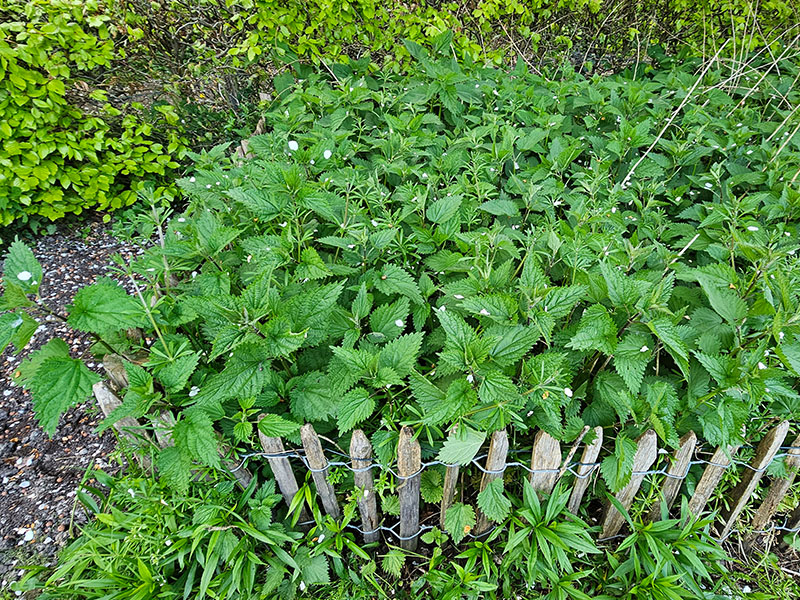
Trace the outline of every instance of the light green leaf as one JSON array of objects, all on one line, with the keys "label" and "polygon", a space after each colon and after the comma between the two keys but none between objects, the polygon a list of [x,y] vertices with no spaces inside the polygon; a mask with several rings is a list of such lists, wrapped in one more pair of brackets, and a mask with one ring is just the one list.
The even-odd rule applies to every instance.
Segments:
[{"label": "light green leaf", "polygon": [[128,294],[120,285],[108,278],[101,278],[96,284],[82,288],[75,296],[73,303],[69,311],[68,324],[79,330],[103,335],[135,327],[147,326],[149,322],[141,302]]},{"label": "light green leaf", "polygon": [[364,388],[359,387],[349,392],[342,397],[338,407],[338,425],[340,434],[350,430],[360,423],[368,419],[372,414],[375,409],[375,401]]},{"label": "light green leaf", "polygon": [[268,413],[263,415],[258,422],[258,428],[260,432],[269,437],[285,437],[293,434],[300,429],[300,424],[277,415]]},{"label": "light green leaf", "polygon": [[443,223],[447,221],[457,214],[461,205],[462,197],[457,195],[443,197],[429,205],[426,211],[426,215],[429,221],[439,224]]},{"label": "light green leaf", "polygon": [[477,499],[478,506],[488,519],[498,523],[503,522],[509,514],[511,509],[511,501],[504,495],[504,484],[502,478],[497,478],[490,482],[483,491],[478,494]]},{"label": "light green leaf", "polygon": [[468,505],[458,502],[453,504],[447,508],[445,515],[445,529],[451,536],[454,543],[457,544],[470,532],[475,525],[476,521],[475,513],[472,507]]},{"label": "light green leaf", "polygon": [[477,431],[462,425],[458,427],[455,431],[451,432],[437,456],[437,460],[449,465],[467,465],[474,459],[481,447],[486,437],[486,432]]},{"label": "light green leaf", "polygon": [[3,278],[12,284],[19,287],[26,293],[36,293],[42,280],[43,274],[42,268],[32,252],[23,242],[16,240],[9,246],[9,250],[5,258],[4,267]]},{"label": "light green leaf", "polygon": [[602,475],[607,484],[613,493],[616,493],[623,489],[630,481],[632,475],[634,458],[637,448],[637,443],[621,434],[615,439],[615,449],[614,453],[604,458],[600,466]]},{"label": "light green leaf", "polygon": [[91,395],[92,386],[101,379],[97,374],[89,370],[82,361],[65,356],[50,356],[41,362],[33,375],[27,382],[33,397],[34,409],[37,419],[45,431],[51,435],[55,432],[59,417],[69,408],[87,399]]}]

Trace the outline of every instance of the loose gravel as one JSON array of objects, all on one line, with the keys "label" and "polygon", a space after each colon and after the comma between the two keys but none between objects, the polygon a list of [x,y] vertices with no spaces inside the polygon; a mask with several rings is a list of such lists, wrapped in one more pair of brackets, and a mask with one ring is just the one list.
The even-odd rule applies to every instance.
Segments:
[{"label": "loose gravel", "polygon": [[[41,565],[52,564],[58,550],[68,542],[70,531],[74,535],[88,517],[76,498],[78,487],[87,470],[97,467],[111,473],[118,472],[123,460],[115,450],[115,437],[109,430],[98,436],[96,429],[100,416],[93,400],[74,407],[61,420],[52,438],[41,430],[34,417],[30,393],[11,383],[11,376],[22,360],[53,338],[60,337],[69,344],[73,356],[83,358],[91,369],[100,372],[101,364],[90,353],[91,341],[88,335],[72,331],[60,321],[43,319],[29,345],[15,357],[9,348],[0,357],[0,590],[5,589],[22,574],[21,566],[33,563]],[[138,251],[111,236],[109,227],[97,219],[92,219],[77,228],[73,225],[59,225],[55,233],[40,238],[32,248],[44,271],[41,293],[45,303],[62,315],[79,289],[108,274],[112,264],[111,257],[118,253],[129,261]]]}]

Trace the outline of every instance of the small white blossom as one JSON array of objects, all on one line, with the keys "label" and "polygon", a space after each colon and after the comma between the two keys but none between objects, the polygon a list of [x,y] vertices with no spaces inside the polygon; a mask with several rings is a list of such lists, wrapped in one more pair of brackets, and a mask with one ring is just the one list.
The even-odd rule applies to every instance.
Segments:
[{"label": "small white blossom", "polygon": [[26,270],[25,270],[18,273],[17,278],[21,281],[29,281],[32,277],[32,273]]},{"label": "small white blossom", "polygon": [[301,591],[305,591],[306,587],[306,585],[304,581],[301,581],[299,587],[299,588]]},{"label": "small white blossom", "polygon": [[780,331],[779,334],[779,340],[783,340],[785,336],[784,332]]},{"label": "small white blossom", "polygon": [[327,149],[323,152],[323,158],[326,160],[330,159],[332,155],[332,151]]},{"label": "small white blossom", "polygon": [[326,536],[324,535],[326,534],[321,534],[318,539],[318,543],[322,543]]},{"label": "small white blossom", "polygon": [[455,293],[454,298],[461,300],[459,299],[464,299],[464,296],[460,294],[456,294]]},{"label": "small white blossom", "polygon": [[640,352],[643,353],[648,351],[649,350],[648,346],[644,345],[640,348]]},{"label": "small white blossom", "polygon": [[572,398],[573,396],[573,392],[570,388],[566,387],[568,388],[564,388],[563,392],[568,398]]},{"label": "small white blossom", "polygon": [[480,314],[484,315],[485,316],[489,316],[490,314],[490,313],[486,308],[480,310]]},{"label": "small white blossom", "polygon": [[748,231],[755,232],[759,231],[759,228],[756,226],[748,226],[747,229]]},{"label": "small white blossom", "polygon": [[197,395],[201,389],[197,386],[192,386],[189,392],[189,397],[193,397]]},{"label": "small white blossom", "polygon": [[767,364],[766,366],[763,362],[759,362],[758,365],[757,364],[759,370],[762,370],[767,369]]},{"label": "small white blossom", "polygon": [[211,187],[211,184],[207,184],[206,187],[206,189],[211,189],[212,185]]},{"label": "small white blossom", "polygon": [[315,164],[315,160],[313,159],[311,159],[310,162],[311,165],[314,165]]},{"label": "small white blossom", "polygon": [[196,178],[193,176],[191,176],[189,181],[192,183],[196,182]]},{"label": "small white blossom", "polygon": [[181,223],[183,223],[187,220],[183,217],[179,217],[181,218],[178,218],[178,222]]},{"label": "small white blossom", "polygon": [[712,188],[712,183],[708,182],[704,184],[704,187],[708,189]]},{"label": "small white blossom", "polygon": [[293,152],[298,150],[299,146],[297,142],[291,139],[288,143],[288,148]]},{"label": "small white blossom", "polygon": [[371,221],[371,225],[374,227],[377,227],[379,224],[376,220],[372,219]]},{"label": "small white blossom", "polygon": [[404,322],[400,319],[398,319],[395,321],[395,325],[400,328],[401,328],[405,326]]},{"label": "small white blossom", "polygon": [[466,378],[469,383],[473,383],[474,381],[474,377],[472,374],[468,374]]},{"label": "small white blossom", "polygon": [[132,488],[128,488],[127,493],[133,498],[135,498],[135,493],[133,489]]}]

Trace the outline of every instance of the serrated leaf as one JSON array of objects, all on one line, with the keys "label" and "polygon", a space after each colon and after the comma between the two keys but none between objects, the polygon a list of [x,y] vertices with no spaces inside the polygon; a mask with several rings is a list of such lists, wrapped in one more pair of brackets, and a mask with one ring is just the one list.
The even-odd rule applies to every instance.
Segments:
[{"label": "serrated leaf", "polygon": [[429,468],[423,471],[420,480],[420,489],[421,495],[424,501],[430,503],[435,504],[441,501],[443,494],[443,478],[441,472],[431,468]]},{"label": "serrated leaf", "polygon": [[405,562],[405,554],[401,551],[397,549],[391,549],[384,556],[381,563],[381,567],[384,572],[397,578],[401,576],[402,569]]},{"label": "serrated leaf", "polygon": [[177,448],[173,446],[168,446],[160,451],[156,461],[156,467],[161,478],[173,489],[179,493],[184,494],[188,491],[189,484],[193,476],[191,459]]},{"label": "serrated leaf", "polygon": [[96,284],[85,287],[78,291],[69,310],[68,324],[78,330],[105,335],[131,328],[148,326],[149,322],[141,302],[128,294],[125,289],[109,278],[101,278]]},{"label": "serrated leaf", "polygon": [[621,434],[615,439],[615,449],[614,453],[604,458],[600,466],[602,476],[613,493],[621,491],[630,481],[632,475],[634,459],[637,448],[637,443]]},{"label": "serrated leaf", "polygon": [[[384,341],[398,337],[403,332],[409,313],[409,300],[404,297],[389,304],[385,304],[378,307],[374,310],[370,316],[370,325],[373,333],[379,334],[380,339],[376,341]],[[398,320],[404,323],[403,328],[397,325]]]},{"label": "serrated leaf", "polygon": [[502,367],[510,366],[514,364],[527,354],[540,337],[540,333],[531,327],[521,326],[513,326],[505,328],[492,328],[490,333],[498,338],[489,353],[489,355],[493,361]]},{"label": "serrated leaf", "polygon": [[260,432],[269,437],[285,437],[293,434],[300,429],[300,424],[294,421],[289,420],[275,414],[267,414],[262,415],[258,422],[258,428]]},{"label": "serrated leaf", "polygon": [[159,370],[156,376],[166,392],[171,393],[176,393],[183,389],[196,368],[200,358],[200,354],[196,352],[177,358]]},{"label": "serrated leaf", "polygon": [[58,338],[54,338],[49,341],[43,346],[30,355],[28,359],[22,362],[13,375],[15,382],[19,385],[26,385],[35,374],[43,362],[49,358],[58,357],[64,357],[69,358],[70,352],[68,345],[62,340]]},{"label": "serrated leaf", "polygon": [[192,459],[210,467],[219,468],[219,462],[218,443],[211,419],[204,411],[198,408],[190,408],[181,413],[182,418],[175,423],[172,433],[172,438],[177,448]]},{"label": "serrated leaf", "polygon": [[20,288],[25,293],[36,293],[42,280],[43,274],[42,268],[32,252],[23,242],[16,240],[10,245],[3,266],[3,279]]},{"label": "serrated leaf", "polygon": [[42,361],[27,384],[31,391],[33,398],[34,409],[37,419],[44,430],[51,435],[55,432],[59,417],[69,408],[87,399],[90,395],[94,384],[100,381],[100,377],[95,373],[89,370],[82,361],[65,356],[50,356]]},{"label": "serrated leaf", "polygon": [[478,431],[462,425],[458,427],[455,431],[451,432],[437,456],[437,460],[449,465],[466,465],[470,463],[477,454],[486,438],[486,432]]},{"label": "serrated leaf", "polygon": [[308,247],[301,252],[301,261],[296,271],[295,275],[298,280],[313,280],[325,278],[332,274],[331,270],[327,266],[314,248]]},{"label": "serrated leaf", "polygon": [[585,310],[579,324],[578,329],[566,346],[578,350],[598,350],[609,355],[613,354],[617,344],[616,335],[617,329],[615,324],[605,307],[596,303]]},{"label": "serrated leaf", "polygon": [[697,278],[703,290],[706,294],[713,309],[724,319],[732,325],[740,325],[747,315],[748,311],[747,303],[730,289],[721,287],[717,285],[708,277],[703,274],[698,274]]},{"label": "serrated leaf", "polygon": [[628,333],[619,343],[614,353],[614,365],[615,369],[625,382],[632,394],[638,394],[644,375],[647,366],[652,357],[652,352],[650,348],[652,341],[650,336],[634,333]]},{"label": "serrated leaf", "polygon": [[376,287],[382,292],[388,295],[392,295],[398,293],[407,297],[412,301],[418,304],[422,304],[423,300],[417,284],[409,273],[397,265],[386,264],[378,272],[379,276],[375,281]]},{"label": "serrated leaf", "polygon": [[445,513],[445,529],[450,535],[454,543],[457,544],[470,532],[475,525],[476,520],[475,513],[472,507],[468,505],[460,503],[455,503],[448,507]]},{"label": "serrated leaf", "polygon": [[378,356],[378,364],[379,368],[386,367],[390,368],[401,378],[409,374],[416,363],[417,357],[421,348],[423,335],[420,331],[402,336],[386,344],[381,350]]},{"label": "serrated leaf", "polygon": [[651,330],[662,342],[681,369],[686,377],[688,374],[688,348],[686,344],[680,336],[678,328],[665,318],[659,317],[647,324]]},{"label": "serrated leaf", "polygon": [[342,397],[338,406],[338,425],[340,434],[349,431],[362,422],[366,420],[371,416],[375,409],[375,401],[365,389],[359,387],[349,392]]},{"label": "serrated leaf", "polygon": [[429,205],[426,211],[426,215],[428,220],[434,223],[440,224],[449,220],[457,214],[461,205],[462,198],[456,194],[451,196],[447,196],[435,201]]},{"label": "serrated leaf", "polygon": [[483,491],[478,494],[477,499],[478,506],[489,520],[499,523],[504,521],[510,513],[511,507],[511,501],[504,495],[504,484],[502,478],[497,478],[490,482]]}]

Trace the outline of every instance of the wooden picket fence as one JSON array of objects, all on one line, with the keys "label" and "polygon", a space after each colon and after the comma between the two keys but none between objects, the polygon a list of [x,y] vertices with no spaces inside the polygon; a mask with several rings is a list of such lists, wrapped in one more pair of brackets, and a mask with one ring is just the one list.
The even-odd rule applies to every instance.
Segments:
[{"label": "wooden picket fence", "polygon": [[[300,429],[302,451],[286,450],[281,439],[258,434],[263,452],[248,457],[261,456],[267,460],[286,504],[290,506],[299,489],[296,474],[310,471],[319,500],[325,513],[338,520],[342,514],[336,492],[328,477],[330,468],[340,466],[352,469],[355,487],[360,490],[357,501],[361,525],[356,527],[366,543],[378,541],[383,530],[398,539],[402,548],[413,551],[417,548],[422,530],[432,527],[421,525],[420,481],[423,470],[440,462],[422,463],[420,446],[411,428],[402,427],[399,437],[395,469],[374,462],[372,446],[362,430],[353,431],[347,461],[329,460],[313,425],[307,424]],[[750,521],[751,540],[771,522],[782,500],[788,492],[800,467],[800,435],[787,447],[782,446],[790,427],[789,421],[782,421],[762,438],[750,463],[739,463],[734,458],[740,446],[717,448],[709,460],[695,458],[699,440],[694,432],[687,433],[662,467],[655,467],[659,454],[656,432],[648,430],[638,438],[631,480],[616,496],[616,500],[627,510],[631,507],[646,475],[661,476],[659,499],[646,513],[645,518],[652,522],[661,518],[663,504],[671,508],[692,465],[705,464],[704,470],[689,501],[688,508],[694,516],[701,513],[727,469],[743,465],[737,486],[730,494],[728,506],[720,515],[717,532],[720,539],[727,538],[767,469],[782,448],[785,452],[786,477],[774,480]],[[567,509],[576,514],[592,478],[599,467],[604,430],[597,426],[587,442],[583,441],[589,430],[588,426],[569,449],[563,449],[558,441],[542,430],[535,434],[529,464],[509,460],[509,434],[504,430],[493,432],[486,453],[471,462],[482,471],[479,491],[483,491],[494,479],[505,476],[510,467],[523,467],[535,492],[542,495],[551,493],[558,481],[570,473],[574,478]],[[382,526],[374,486],[373,469],[390,469],[395,477],[400,505],[399,522],[391,527]],[[442,500],[438,508],[439,524],[443,525],[446,511],[453,504],[461,469],[458,465],[445,465]],[[626,519],[609,500],[604,506],[599,539],[604,540],[618,536]],[[163,447],[173,444],[168,431],[174,422],[172,415],[165,412],[151,421],[158,445]],[[120,403],[112,388],[103,381],[94,386],[94,394],[106,416]],[[141,439],[144,425],[129,417],[114,424],[120,435]],[[244,488],[253,478],[247,468],[228,459],[222,463]],[[490,520],[476,508],[476,524],[470,535],[478,538],[491,530]],[[772,526],[772,530],[800,531],[800,511],[799,507],[781,527]],[[114,387],[125,387],[124,373],[106,360],[106,368]],[[300,522],[311,520],[305,508],[301,507]],[[572,461],[582,445],[579,461]]]}]

